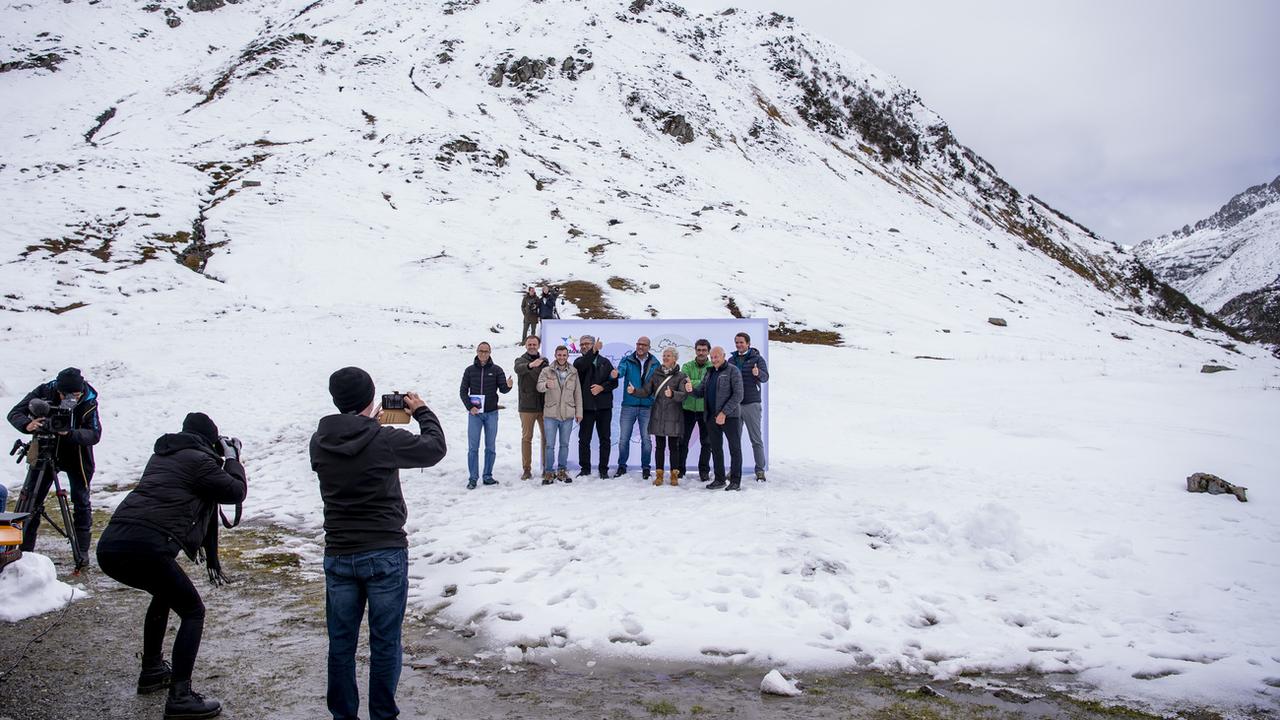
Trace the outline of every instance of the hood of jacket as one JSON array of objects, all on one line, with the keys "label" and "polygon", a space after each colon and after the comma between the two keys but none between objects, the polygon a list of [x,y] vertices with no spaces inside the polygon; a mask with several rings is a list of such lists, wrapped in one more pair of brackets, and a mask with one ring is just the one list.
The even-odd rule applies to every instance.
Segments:
[{"label": "hood of jacket", "polygon": [[181,433],[171,433],[163,435],[156,440],[154,447],[154,453],[163,456],[172,455],[180,451],[188,449],[195,449],[216,457],[220,457],[205,438],[193,433],[179,432]]},{"label": "hood of jacket", "polygon": [[376,437],[381,426],[374,419],[354,414],[334,414],[322,418],[318,424],[315,441],[321,449],[343,456],[354,456],[362,452]]}]

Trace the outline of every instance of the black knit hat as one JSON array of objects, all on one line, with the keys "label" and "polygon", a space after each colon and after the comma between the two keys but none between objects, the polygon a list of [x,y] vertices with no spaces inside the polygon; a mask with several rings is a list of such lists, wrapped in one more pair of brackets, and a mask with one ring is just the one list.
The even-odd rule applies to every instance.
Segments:
[{"label": "black knit hat", "polygon": [[334,372],[330,377],[329,389],[335,405],[340,413],[352,413],[361,411],[368,407],[373,400],[375,389],[374,383],[370,375],[365,371],[357,367],[346,367]]},{"label": "black knit hat", "polygon": [[196,434],[209,441],[212,446],[217,447],[219,443],[219,430],[210,417],[203,413],[192,412],[185,417],[182,427],[182,432]]},{"label": "black knit hat", "polygon": [[69,367],[60,372],[57,376],[56,383],[56,387],[58,391],[65,394],[83,392],[85,388],[85,383],[79,368]]}]

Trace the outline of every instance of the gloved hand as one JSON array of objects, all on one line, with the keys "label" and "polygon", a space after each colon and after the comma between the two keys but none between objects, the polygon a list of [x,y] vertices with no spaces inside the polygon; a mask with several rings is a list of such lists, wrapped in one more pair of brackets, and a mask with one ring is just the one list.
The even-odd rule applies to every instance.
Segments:
[{"label": "gloved hand", "polygon": [[241,441],[237,438],[223,436],[219,438],[220,447],[224,458],[238,461],[240,457],[242,445]]}]

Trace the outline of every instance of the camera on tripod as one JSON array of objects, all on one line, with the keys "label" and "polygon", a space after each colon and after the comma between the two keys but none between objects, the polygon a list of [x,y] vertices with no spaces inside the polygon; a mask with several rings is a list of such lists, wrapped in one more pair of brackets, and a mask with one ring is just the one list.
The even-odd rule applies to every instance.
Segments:
[{"label": "camera on tripod", "polygon": [[78,400],[70,397],[63,399],[59,405],[53,405],[46,401],[35,397],[29,402],[28,409],[33,418],[43,420],[41,427],[37,430],[37,434],[54,434],[71,431],[73,424],[73,412]]}]

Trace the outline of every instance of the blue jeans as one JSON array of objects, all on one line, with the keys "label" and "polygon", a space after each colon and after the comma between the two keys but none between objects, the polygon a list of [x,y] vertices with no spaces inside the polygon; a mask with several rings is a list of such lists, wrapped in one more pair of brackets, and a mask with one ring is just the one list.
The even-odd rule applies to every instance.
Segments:
[{"label": "blue jeans", "polygon": [[498,410],[468,416],[468,461],[469,481],[475,482],[480,475],[478,465],[478,457],[481,432],[483,428],[485,439],[485,451],[483,479],[491,481],[496,455],[496,441],[498,417]]},{"label": "blue jeans", "polygon": [[334,720],[358,720],[359,698],[355,672],[355,656],[362,618],[368,604],[370,661],[369,678],[369,716],[371,720],[395,720],[399,712],[395,699],[402,663],[401,633],[407,598],[408,580],[407,549],[392,548],[324,558],[327,627],[329,640],[328,663],[327,704]]},{"label": "blue jeans", "polygon": [[626,471],[630,450],[630,442],[633,429],[638,420],[640,436],[642,469],[646,470],[650,469],[651,459],[651,442],[648,429],[651,412],[651,406],[628,406],[624,405],[621,409],[619,425],[618,453],[618,467]]},{"label": "blue jeans", "polygon": [[[545,435],[545,472],[551,472],[555,469],[560,470],[567,470],[569,439],[574,423],[574,418],[559,420],[544,417]],[[553,463],[553,451],[556,447],[558,441],[558,462]]]}]

